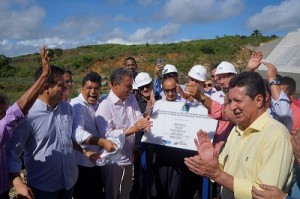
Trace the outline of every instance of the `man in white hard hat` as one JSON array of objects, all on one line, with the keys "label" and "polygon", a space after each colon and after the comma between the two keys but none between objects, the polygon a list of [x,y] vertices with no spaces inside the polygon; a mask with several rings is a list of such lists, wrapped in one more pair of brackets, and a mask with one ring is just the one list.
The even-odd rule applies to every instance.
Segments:
[{"label": "man in white hard hat", "polygon": [[[211,118],[218,119],[219,121],[216,132],[215,133],[214,142],[216,143],[220,141],[225,141],[230,131],[233,126],[229,121],[223,120],[221,111],[223,106],[225,93],[228,89],[228,84],[230,80],[233,76],[237,74],[237,72],[233,64],[230,63],[226,61],[222,61],[218,66],[215,74],[218,76],[220,85],[222,87],[223,91],[222,93],[218,92],[214,94],[213,93],[210,97],[206,96],[202,90],[199,85],[192,82],[186,84],[186,92],[194,98],[200,102],[208,109]],[[194,95],[196,91],[198,94]]]},{"label": "man in white hard hat", "polygon": [[217,77],[219,81],[219,83],[223,91],[226,92],[228,91],[228,86],[229,82],[233,76],[237,74],[237,72],[235,66],[229,62],[225,61],[222,61],[218,66],[216,70],[215,75],[217,75]]},{"label": "man in white hard hat", "polygon": [[[178,71],[176,67],[174,65],[170,64],[166,64],[162,70],[162,78],[163,80],[168,78],[172,77],[176,79],[177,85],[176,84],[177,91],[179,95],[184,95],[183,88],[182,90],[181,85],[178,84]],[[156,77],[155,77],[153,85],[154,85],[154,89],[153,89],[155,97],[163,96],[164,93],[162,93],[162,86],[161,81],[158,74],[160,70],[159,69],[159,64],[156,68]]]},{"label": "man in white hard hat", "polygon": [[[188,74],[189,78],[189,82],[191,83],[195,83],[199,85],[199,89],[203,90],[204,83],[207,79],[207,71],[205,67],[201,65],[194,65],[190,70]],[[193,98],[185,93],[184,92],[183,98],[188,99],[190,101],[194,101],[194,98]]]}]

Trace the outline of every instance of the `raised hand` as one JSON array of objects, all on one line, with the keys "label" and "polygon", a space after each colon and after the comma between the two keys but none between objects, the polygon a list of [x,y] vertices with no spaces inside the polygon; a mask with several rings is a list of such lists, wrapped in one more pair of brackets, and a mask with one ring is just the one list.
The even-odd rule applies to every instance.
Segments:
[{"label": "raised hand", "polygon": [[251,56],[246,66],[247,70],[250,71],[255,71],[259,66],[262,62],[261,61],[263,57],[263,56],[262,52],[253,52],[251,55]]},{"label": "raised hand", "polygon": [[267,62],[263,62],[263,63],[267,68],[268,69],[267,76],[268,80],[271,81],[275,79],[276,79],[277,75],[277,68],[272,64]]},{"label": "raised hand", "polygon": [[42,45],[40,49],[40,54],[42,62],[43,72],[42,70],[42,75],[46,75],[46,76],[50,75],[50,61],[48,55],[48,51],[46,51],[46,49],[45,45]]}]

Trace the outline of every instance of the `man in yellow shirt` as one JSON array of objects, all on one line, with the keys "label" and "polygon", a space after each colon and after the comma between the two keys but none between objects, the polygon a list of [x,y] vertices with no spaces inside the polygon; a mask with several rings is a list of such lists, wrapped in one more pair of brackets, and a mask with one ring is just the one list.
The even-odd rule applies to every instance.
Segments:
[{"label": "man in yellow shirt", "polygon": [[266,184],[273,185],[284,191],[288,191],[292,175],[293,161],[293,153],[291,144],[289,140],[289,133],[285,126],[273,119],[265,109],[265,97],[266,93],[262,77],[257,72],[244,72],[233,77],[229,84],[228,103],[231,119],[237,124],[232,130],[228,138],[225,146],[220,155],[218,155],[224,142],[221,142],[213,146],[206,132],[199,130],[195,142],[199,155],[185,159],[185,163],[193,173],[207,177],[223,186],[221,197],[222,199],[233,198],[252,198],[251,191],[253,185],[258,187],[258,184]]}]

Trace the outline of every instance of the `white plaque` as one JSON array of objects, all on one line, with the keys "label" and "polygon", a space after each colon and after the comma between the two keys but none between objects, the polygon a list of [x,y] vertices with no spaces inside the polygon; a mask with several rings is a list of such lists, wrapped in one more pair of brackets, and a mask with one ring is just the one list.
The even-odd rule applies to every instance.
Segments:
[{"label": "white plaque", "polygon": [[211,139],[213,139],[217,124],[217,120],[212,119],[208,116],[208,112],[206,108],[201,104],[195,105],[189,103],[179,102],[171,102],[160,100],[155,103],[151,116],[151,121],[153,122],[153,126],[149,132],[145,132],[141,142],[144,142],[173,147],[184,149],[192,150],[196,150],[196,147],[194,143],[194,139],[199,129],[206,131]]}]

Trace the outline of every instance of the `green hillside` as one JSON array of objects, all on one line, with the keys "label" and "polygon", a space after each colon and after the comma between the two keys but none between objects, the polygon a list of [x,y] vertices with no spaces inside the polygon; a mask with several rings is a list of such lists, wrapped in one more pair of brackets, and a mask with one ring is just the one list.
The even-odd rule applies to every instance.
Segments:
[{"label": "green hillside", "polygon": [[[77,90],[80,86],[81,79],[84,74],[92,70],[97,72],[103,76],[109,77],[110,73],[114,68],[122,66],[125,58],[131,56],[136,58],[138,65],[138,70],[148,72],[152,75],[156,62],[158,58],[164,59],[164,63],[172,63],[178,68],[181,77],[185,77],[190,68],[196,64],[201,64],[208,67],[212,63],[216,63],[225,60],[234,63],[242,71],[252,52],[246,46],[258,47],[260,43],[267,42],[277,38],[276,36],[243,36],[237,35],[235,36],[225,36],[207,40],[197,40],[186,42],[163,44],[158,44],[128,45],[110,44],[83,46],[72,49],[63,50],[59,49],[51,49],[52,53],[51,64],[70,69],[73,71],[75,82],[73,95],[76,95]],[[34,71],[40,66],[40,60],[39,53],[26,55],[10,58],[0,55],[0,92],[8,96],[11,102],[15,101],[32,83]]]}]

